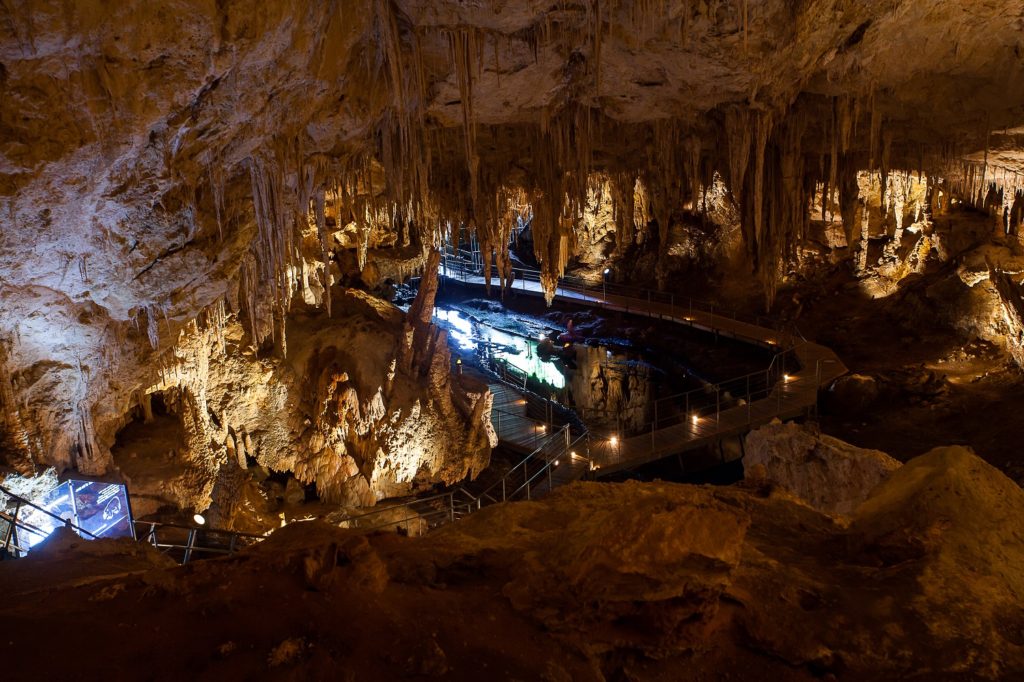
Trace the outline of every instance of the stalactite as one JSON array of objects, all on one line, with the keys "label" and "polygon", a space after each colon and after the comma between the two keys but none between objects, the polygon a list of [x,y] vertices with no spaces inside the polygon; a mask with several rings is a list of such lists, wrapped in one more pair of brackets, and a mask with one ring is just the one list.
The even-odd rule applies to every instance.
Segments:
[{"label": "stalactite", "polygon": [[15,396],[14,383],[8,368],[9,354],[6,343],[0,341],[0,443],[8,445],[14,449],[20,461],[13,462],[28,468],[37,460],[40,453],[33,451],[32,443],[22,417],[20,409]]},{"label": "stalactite", "polygon": [[329,238],[327,233],[325,208],[326,202],[326,190],[322,186],[313,195],[313,211],[317,234],[321,250],[321,261],[324,269],[323,282],[325,297],[325,305],[328,316],[331,315],[332,302],[331,293],[332,278],[330,268],[330,255],[328,249]]},{"label": "stalactite", "polygon": [[223,175],[223,168],[218,165],[210,165],[208,169],[209,183],[215,211],[216,220],[218,228],[218,239],[223,242],[224,234],[223,217],[225,212],[224,199],[224,187],[225,181]]},{"label": "stalactite", "polygon": [[726,141],[728,148],[728,162],[729,180],[733,195],[737,198],[737,204],[742,200],[740,196],[744,183],[746,171],[750,163],[750,151],[752,143],[752,124],[749,110],[732,107],[727,110],[725,116],[725,125]]},{"label": "stalactite", "polygon": [[772,125],[770,113],[761,111],[755,118],[755,129],[753,141],[752,178],[753,235],[755,247],[762,242],[763,223],[764,193],[765,152]]},{"label": "stalactite", "polygon": [[465,157],[469,174],[471,207],[475,207],[478,202],[479,157],[477,153],[477,143],[476,120],[473,103],[473,84],[475,65],[473,58],[477,51],[477,38],[475,28],[461,28],[448,33],[450,58],[455,73],[460,95],[463,123],[463,132],[465,143]]}]

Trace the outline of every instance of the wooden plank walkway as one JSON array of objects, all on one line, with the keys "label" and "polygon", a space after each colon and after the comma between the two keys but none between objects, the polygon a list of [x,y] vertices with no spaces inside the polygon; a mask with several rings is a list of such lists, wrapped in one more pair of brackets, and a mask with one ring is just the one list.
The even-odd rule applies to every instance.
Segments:
[{"label": "wooden plank walkway", "polygon": [[[591,438],[589,452],[595,476],[607,475],[714,443],[723,438],[743,433],[775,419],[791,419],[807,413],[816,406],[818,390],[848,371],[830,348],[801,339],[791,347],[799,365],[760,399],[689,419],[677,424],[627,438]],[[602,291],[559,285],[555,297],[566,301],[665,320],[768,348],[780,348],[782,341],[777,330],[694,306],[606,293]],[[453,271],[450,263],[439,274],[464,284],[484,286],[484,278],[461,269]],[[512,286],[516,292],[542,297],[544,293],[539,282],[520,276]],[[502,396],[514,390],[498,383]],[[566,467],[565,476],[575,473],[572,467]],[[512,424],[502,426],[512,435]],[[526,438],[529,434],[523,433],[517,438]],[[495,407],[500,404],[496,394]]]}]

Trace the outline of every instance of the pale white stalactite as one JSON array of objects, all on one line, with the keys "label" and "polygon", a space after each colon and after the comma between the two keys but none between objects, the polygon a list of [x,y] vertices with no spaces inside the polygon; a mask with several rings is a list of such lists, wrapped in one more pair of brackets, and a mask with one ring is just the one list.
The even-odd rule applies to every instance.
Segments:
[{"label": "pale white stalactite", "polygon": [[867,206],[862,201],[861,208],[861,217],[860,236],[859,251],[857,255],[857,263],[856,272],[861,275],[867,271],[867,267],[869,243],[869,215]]}]

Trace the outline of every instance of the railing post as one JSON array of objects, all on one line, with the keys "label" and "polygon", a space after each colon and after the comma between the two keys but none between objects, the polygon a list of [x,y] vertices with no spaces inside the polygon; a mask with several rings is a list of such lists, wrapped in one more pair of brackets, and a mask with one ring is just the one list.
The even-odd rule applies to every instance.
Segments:
[{"label": "railing post", "polygon": [[450,518],[453,524],[455,520],[454,499],[454,493],[449,493],[450,513]]},{"label": "railing post", "polygon": [[655,432],[657,428],[658,411],[657,404],[657,399],[655,399],[654,404],[654,416],[653,421],[651,427],[651,451],[653,455],[655,448]]},{"label": "railing post", "polygon": [[189,563],[195,542],[197,531],[194,527],[189,532],[183,561],[183,565]]},{"label": "railing post", "polygon": [[716,429],[720,422],[720,385],[716,385]]},{"label": "railing post", "polygon": [[782,395],[784,388],[784,381],[783,379],[784,375],[780,375],[780,381],[776,384],[777,402],[777,414],[781,413],[782,401]]},{"label": "railing post", "polygon": [[748,416],[747,420],[748,426],[752,422],[751,409],[751,403],[752,399],[750,385],[750,375],[748,374],[746,378],[746,382],[747,386],[746,395],[747,408]]}]

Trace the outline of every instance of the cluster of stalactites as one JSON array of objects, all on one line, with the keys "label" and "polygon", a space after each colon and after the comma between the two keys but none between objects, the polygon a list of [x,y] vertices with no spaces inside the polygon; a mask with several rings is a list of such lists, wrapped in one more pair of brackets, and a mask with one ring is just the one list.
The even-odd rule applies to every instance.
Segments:
[{"label": "cluster of stalactites", "polygon": [[950,169],[951,191],[971,206],[996,217],[1001,223],[1006,234],[1018,235],[1024,220],[1024,176],[1017,171],[986,161],[981,162],[969,161],[961,161]]},{"label": "cluster of stalactites", "polygon": [[[837,97],[815,110],[754,103],[724,106],[702,123],[665,119],[642,123],[621,123],[582,103],[584,83],[600,82],[600,47],[604,36],[624,17],[639,37],[664,31],[677,20],[684,37],[690,2],[586,3],[582,21],[544,22],[514,38],[546,46],[563,41],[591,45],[590,60],[567,65],[565,94],[537,112],[534,124],[493,126],[478,121],[474,90],[488,66],[499,79],[501,58],[512,50],[512,37],[469,26],[446,30],[449,68],[460,94],[461,126],[443,127],[428,123],[426,91],[436,75],[425,62],[418,29],[396,14],[394,4],[380,0],[373,4],[376,58],[367,61],[366,82],[381,83],[378,121],[365,146],[329,163],[304,159],[300,143],[280,144],[250,161],[254,213],[259,230],[250,256],[242,266],[242,296],[255,342],[283,332],[283,317],[295,288],[292,274],[299,259],[298,226],[316,224],[326,274],[329,255],[324,203],[332,200],[357,227],[360,268],[365,265],[371,223],[385,221],[404,226],[415,225],[425,244],[440,244],[451,225],[475,230],[485,256],[488,286],[494,269],[503,288],[511,281],[510,243],[515,222],[530,215],[535,253],[549,301],[573,253],[577,229],[596,177],[610,184],[617,225],[616,246],[619,250],[642,238],[658,249],[658,284],[666,286],[669,231],[675,213],[682,210],[702,211],[703,194],[717,171],[737,202],[748,256],[771,302],[784,264],[807,234],[807,208],[822,183],[825,206],[838,201],[845,214],[850,209],[858,164],[852,151],[856,140],[869,139],[869,168],[878,168],[885,188],[893,138],[872,98]],[[805,138],[820,134],[817,165]],[[220,224],[221,201],[215,201]]]}]

